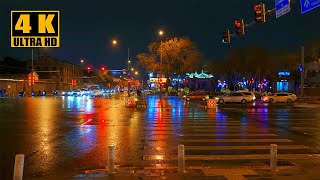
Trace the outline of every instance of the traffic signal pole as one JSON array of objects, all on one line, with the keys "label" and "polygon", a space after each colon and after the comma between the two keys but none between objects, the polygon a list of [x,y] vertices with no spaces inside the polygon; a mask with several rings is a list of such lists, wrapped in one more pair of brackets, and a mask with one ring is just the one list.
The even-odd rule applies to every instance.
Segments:
[{"label": "traffic signal pole", "polygon": [[302,67],[301,76],[300,84],[301,82],[300,87],[300,98],[304,99],[303,98],[304,94],[304,68],[305,70],[304,65],[304,46],[302,46],[301,49],[301,64],[303,68]]}]

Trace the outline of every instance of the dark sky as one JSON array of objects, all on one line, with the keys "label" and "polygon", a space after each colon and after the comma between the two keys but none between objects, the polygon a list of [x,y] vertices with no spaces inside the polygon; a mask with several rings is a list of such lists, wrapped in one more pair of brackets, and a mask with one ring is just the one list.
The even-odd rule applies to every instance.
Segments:
[{"label": "dark sky", "polygon": [[[265,2],[268,9],[274,8],[274,1],[238,0],[125,0],[10,0],[1,0],[0,5],[0,57],[9,56],[18,57],[22,59],[31,57],[31,49],[10,48],[10,11],[22,9],[28,10],[33,9],[37,10],[44,9],[60,10],[61,16],[61,47],[48,49],[49,54],[55,57],[77,63],[83,58],[92,65],[106,64],[111,69],[124,68],[127,56],[127,48],[130,47],[130,56],[135,59],[136,54],[146,50],[147,45],[152,41],[159,40],[157,33],[159,29],[164,29],[165,37],[188,36],[196,43],[198,47],[207,59],[221,59],[233,48],[256,46],[266,47],[272,51],[288,50],[295,51],[305,42],[316,39],[320,40],[320,7],[304,14],[300,14],[300,2],[296,1],[292,6],[291,12],[277,19],[273,13],[266,24],[256,24],[246,31],[246,36],[233,38],[230,46],[221,43],[222,33],[227,28],[234,32],[233,20],[237,18],[243,18],[248,23],[254,20],[253,5],[260,2]],[[113,38],[118,38],[119,45],[116,49],[110,45]]]}]

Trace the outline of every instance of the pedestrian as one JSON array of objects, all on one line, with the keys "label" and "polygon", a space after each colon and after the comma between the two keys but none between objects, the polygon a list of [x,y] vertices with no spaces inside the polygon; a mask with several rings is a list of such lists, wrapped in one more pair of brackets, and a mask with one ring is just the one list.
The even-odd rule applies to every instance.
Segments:
[{"label": "pedestrian", "polygon": [[141,90],[139,89],[137,89],[137,94],[139,98],[141,95]]}]

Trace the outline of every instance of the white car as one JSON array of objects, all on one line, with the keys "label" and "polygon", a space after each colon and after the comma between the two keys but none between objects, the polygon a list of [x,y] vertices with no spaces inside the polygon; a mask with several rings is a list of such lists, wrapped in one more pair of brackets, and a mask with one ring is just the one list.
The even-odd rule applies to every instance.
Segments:
[{"label": "white car", "polygon": [[79,90],[81,90],[81,95],[86,96],[90,95],[90,90],[86,89],[87,88],[83,88]]},{"label": "white car", "polygon": [[244,104],[251,101],[250,96],[245,95],[242,93],[234,92],[236,93],[232,93],[228,95],[219,96],[219,98],[218,103],[221,104],[229,102],[231,103],[232,102],[240,103]]},{"label": "white car", "polygon": [[280,93],[276,93],[268,95],[263,96],[261,99],[265,102],[273,103],[278,102],[285,102],[289,103],[295,101],[297,98],[298,97],[294,94],[292,93],[282,92]]},{"label": "white car", "polygon": [[73,92],[72,90],[66,90],[68,91],[64,91],[60,94],[63,96],[72,96]]},{"label": "white car", "polygon": [[81,91],[77,89],[74,89],[72,92],[73,96],[82,96]]},{"label": "white car", "polygon": [[250,92],[240,92],[243,94],[249,96],[250,100],[250,102],[252,102],[256,100],[256,97],[254,93]]},{"label": "white car", "polygon": [[99,85],[92,85],[90,88],[90,96],[93,97],[101,97],[104,95],[102,93]]}]

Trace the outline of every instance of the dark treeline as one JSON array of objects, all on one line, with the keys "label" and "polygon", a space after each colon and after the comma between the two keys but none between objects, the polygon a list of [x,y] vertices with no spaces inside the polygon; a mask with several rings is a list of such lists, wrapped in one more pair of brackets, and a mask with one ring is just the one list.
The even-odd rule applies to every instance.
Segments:
[{"label": "dark treeline", "polygon": [[[291,72],[291,78],[295,78],[296,82],[300,81],[300,73],[298,72],[298,68],[301,63],[301,54],[300,49],[295,52],[283,51],[276,53],[271,52],[263,48],[257,47],[251,47],[244,49],[236,49],[232,51],[222,60],[213,60],[208,62],[205,66],[207,71],[214,74],[217,80],[222,80],[227,81],[230,86],[234,86],[244,78],[248,80],[254,79],[256,82],[260,82],[264,79],[274,82],[278,79],[278,71],[287,71]],[[312,64],[320,69],[320,42],[315,42],[309,43],[305,46],[305,65],[312,63]],[[305,72],[309,71],[305,67]]]}]

